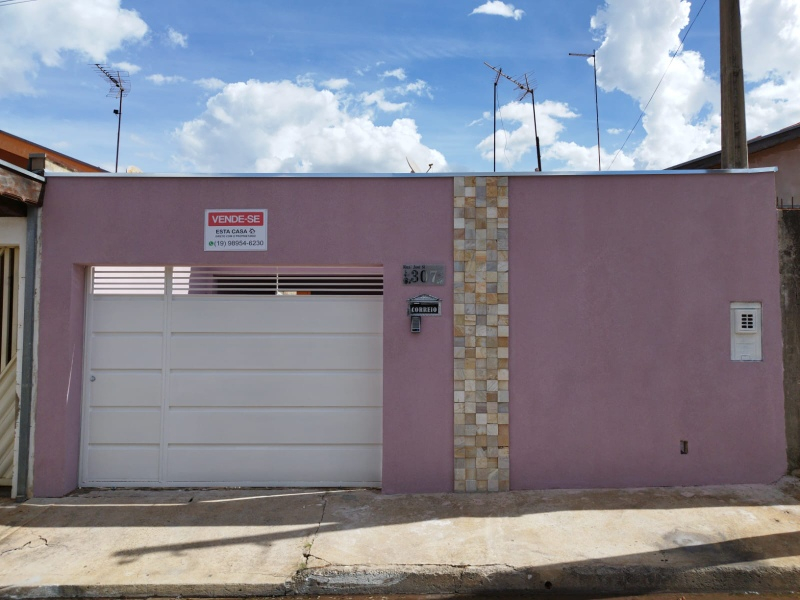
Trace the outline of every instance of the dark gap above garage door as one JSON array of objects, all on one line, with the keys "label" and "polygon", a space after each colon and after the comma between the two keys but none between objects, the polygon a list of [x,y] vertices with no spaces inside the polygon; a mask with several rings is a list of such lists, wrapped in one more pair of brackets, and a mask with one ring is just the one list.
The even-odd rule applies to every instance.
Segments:
[{"label": "dark gap above garage door", "polygon": [[381,296],[383,292],[383,275],[381,267],[214,267],[204,266],[194,267],[176,266],[172,267],[97,267],[93,268],[92,293],[102,295],[163,295],[168,286],[173,295],[224,295],[245,296],[249,295],[306,296]]}]

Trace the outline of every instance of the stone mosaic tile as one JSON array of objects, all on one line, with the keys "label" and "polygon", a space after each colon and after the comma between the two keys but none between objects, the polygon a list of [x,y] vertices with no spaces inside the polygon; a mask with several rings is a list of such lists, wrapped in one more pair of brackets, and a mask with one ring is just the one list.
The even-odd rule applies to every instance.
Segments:
[{"label": "stone mosaic tile", "polygon": [[508,269],[508,177],[488,177],[467,176],[454,178],[454,430],[454,490],[464,492],[486,492],[507,491],[509,487],[508,340],[509,336]]}]

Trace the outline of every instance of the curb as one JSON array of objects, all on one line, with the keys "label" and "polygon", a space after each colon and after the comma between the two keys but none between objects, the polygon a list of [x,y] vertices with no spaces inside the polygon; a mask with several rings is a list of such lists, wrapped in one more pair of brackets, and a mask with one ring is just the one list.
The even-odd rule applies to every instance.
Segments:
[{"label": "curb", "polygon": [[629,566],[610,566],[600,563],[581,567],[551,568],[515,568],[505,565],[467,566],[434,565],[364,566],[326,567],[299,570],[289,582],[268,584],[175,584],[10,586],[0,590],[0,597],[11,599],[59,598],[160,597],[230,598],[271,597],[302,595],[474,594],[479,593],[537,593],[557,596],[579,594],[626,595],[654,593],[732,593],[755,592],[787,593],[800,590],[800,568],[737,565],[708,568],[692,568]]}]

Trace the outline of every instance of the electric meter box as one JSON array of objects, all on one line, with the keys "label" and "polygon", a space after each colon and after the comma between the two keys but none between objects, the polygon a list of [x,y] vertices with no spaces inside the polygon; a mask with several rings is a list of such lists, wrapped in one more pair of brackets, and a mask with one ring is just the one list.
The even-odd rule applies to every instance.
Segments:
[{"label": "electric meter box", "polygon": [[762,361],[762,325],[761,321],[762,305],[758,302],[732,302],[730,306],[731,332],[731,361]]}]

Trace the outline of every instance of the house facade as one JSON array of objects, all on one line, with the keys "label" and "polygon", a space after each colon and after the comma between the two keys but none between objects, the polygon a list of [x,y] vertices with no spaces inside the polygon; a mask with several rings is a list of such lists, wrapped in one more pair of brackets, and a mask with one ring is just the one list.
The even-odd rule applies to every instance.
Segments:
[{"label": "house facade", "polygon": [[372,486],[389,493],[773,482],[787,470],[774,169],[726,173],[683,173],[371,176],[180,176],[49,174],[41,216],[35,393],[31,445],[31,494],[58,497],[82,486]]}]

